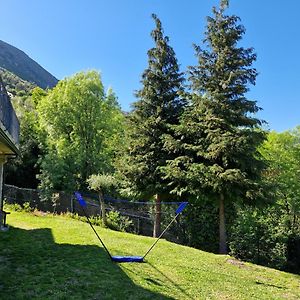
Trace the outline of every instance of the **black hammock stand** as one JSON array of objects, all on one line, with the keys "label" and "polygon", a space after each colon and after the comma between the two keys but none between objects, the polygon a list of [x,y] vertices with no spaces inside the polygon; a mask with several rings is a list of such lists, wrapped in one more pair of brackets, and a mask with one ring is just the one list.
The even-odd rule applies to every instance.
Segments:
[{"label": "black hammock stand", "polygon": [[145,258],[155,246],[164,234],[170,227],[171,225],[176,219],[179,215],[184,209],[188,203],[189,202],[181,202],[176,211],[176,212],[175,216],[164,230],[151,246],[146,252],[143,256],[112,256],[108,249],[96,231],[89,218],[86,212],[85,208],[87,205],[81,194],[78,192],[74,192],[75,196],[78,201],[81,208],[84,214],[87,219],[88,223],[92,229],[105,250],[112,261],[121,263],[122,262],[136,262],[140,263],[145,262]]}]

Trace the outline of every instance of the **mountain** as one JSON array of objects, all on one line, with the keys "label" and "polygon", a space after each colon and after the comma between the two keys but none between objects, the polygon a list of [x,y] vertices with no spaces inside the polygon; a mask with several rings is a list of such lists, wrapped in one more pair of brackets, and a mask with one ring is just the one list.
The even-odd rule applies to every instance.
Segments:
[{"label": "mountain", "polygon": [[0,67],[9,71],[24,80],[32,83],[44,89],[53,87],[57,84],[58,80],[52,75],[22,51],[15,47],[7,43],[0,40]]}]

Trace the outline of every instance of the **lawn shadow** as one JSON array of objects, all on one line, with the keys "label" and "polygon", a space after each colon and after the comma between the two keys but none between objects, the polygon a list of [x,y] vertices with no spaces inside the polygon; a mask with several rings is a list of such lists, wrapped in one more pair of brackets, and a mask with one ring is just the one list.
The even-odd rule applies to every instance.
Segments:
[{"label": "lawn shadow", "polygon": [[111,262],[106,252],[101,247],[90,245],[81,245],[61,244],[55,243],[50,229],[46,228],[40,229],[28,230],[10,227],[10,231],[0,235],[0,299],[120,299],[174,299],[155,292],[150,291],[140,286],[136,285],[116,263]]},{"label": "lawn shadow", "polygon": [[149,266],[154,269],[155,273],[156,272],[172,285],[178,292],[178,295],[181,295],[180,299],[194,299],[194,297],[193,297],[186,292],[182,287],[169,277],[161,271],[155,266],[148,262]]},{"label": "lawn shadow", "polygon": [[268,286],[269,287],[273,287],[279,289],[287,289],[284,287],[280,286],[271,284],[258,281],[255,281],[256,284],[261,285]]}]

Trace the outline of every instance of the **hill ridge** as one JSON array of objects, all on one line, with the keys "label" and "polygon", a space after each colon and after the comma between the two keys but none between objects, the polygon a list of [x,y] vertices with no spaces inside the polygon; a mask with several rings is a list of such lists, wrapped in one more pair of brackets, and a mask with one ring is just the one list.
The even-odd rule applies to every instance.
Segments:
[{"label": "hill ridge", "polygon": [[0,67],[4,68],[24,80],[35,84],[43,89],[48,88],[52,88],[57,84],[58,80],[50,73],[23,51],[1,40],[0,41]]}]

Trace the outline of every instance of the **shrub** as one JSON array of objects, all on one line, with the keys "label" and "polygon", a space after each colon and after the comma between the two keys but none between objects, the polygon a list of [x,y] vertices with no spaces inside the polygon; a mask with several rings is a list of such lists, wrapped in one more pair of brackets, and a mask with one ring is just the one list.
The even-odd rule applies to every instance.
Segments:
[{"label": "shrub", "polygon": [[108,213],[107,214],[107,225],[110,229],[126,232],[124,231],[129,231],[133,224],[133,222],[127,217],[120,215],[120,213],[116,211],[113,210]]},{"label": "shrub", "polygon": [[[116,211],[111,211],[106,215],[107,219],[107,227],[113,230],[121,231],[125,232],[130,230],[133,224],[133,222],[127,217],[120,215],[120,213]],[[102,218],[99,216],[89,216],[89,219],[92,225],[100,226],[105,227]],[[65,216],[77,220],[84,222],[88,222],[86,217],[85,216],[81,216],[76,213],[66,213]]]},{"label": "shrub", "polygon": [[35,210],[30,206],[30,202],[25,202],[21,205],[16,203],[9,204],[5,202],[4,203],[4,207],[12,211],[21,212],[21,211],[28,212],[32,212]]},{"label": "shrub", "polygon": [[284,227],[281,223],[279,212],[274,208],[268,208],[262,211],[256,208],[246,207],[238,210],[237,217],[231,228],[230,244],[230,254],[240,259],[264,265],[281,269],[284,268],[286,261],[286,236],[284,232]]},{"label": "shrub", "polygon": [[30,206],[30,202],[25,202],[21,205],[23,206],[23,211],[28,212],[32,212],[35,210]]},{"label": "shrub", "polygon": [[4,203],[4,208],[6,209],[10,209],[8,210],[19,212],[23,210],[22,206],[16,203],[10,204]]}]

